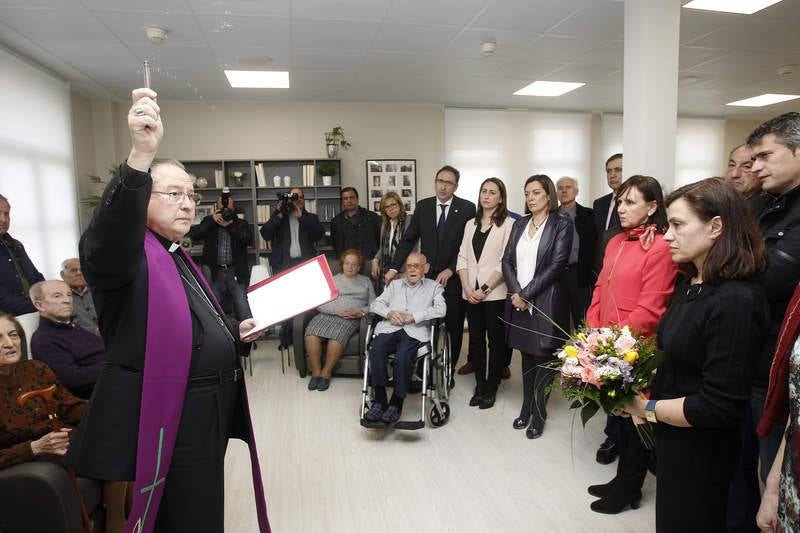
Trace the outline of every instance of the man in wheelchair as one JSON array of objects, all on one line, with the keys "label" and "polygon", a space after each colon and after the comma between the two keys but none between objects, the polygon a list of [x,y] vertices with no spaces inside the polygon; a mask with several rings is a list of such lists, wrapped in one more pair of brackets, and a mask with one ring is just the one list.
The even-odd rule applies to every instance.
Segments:
[{"label": "man in wheelchair", "polygon": [[[430,340],[430,321],[445,316],[446,308],[442,286],[434,280],[424,278],[430,267],[424,254],[413,252],[407,258],[405,279],[394,279],[373,302],[370,307],[371,312],[384,318],[375,328],[375,336],[369,349],[371,382],[374,388],[374,400],[363,419],[370,424],[383,423],[391,426],[400,419],[404,400],[408,392],[418,348]],[[386,385],[387,381],[387,359],[390,354],[395,354],[394,369],[394,388],[391,401],[387,401]]]}]

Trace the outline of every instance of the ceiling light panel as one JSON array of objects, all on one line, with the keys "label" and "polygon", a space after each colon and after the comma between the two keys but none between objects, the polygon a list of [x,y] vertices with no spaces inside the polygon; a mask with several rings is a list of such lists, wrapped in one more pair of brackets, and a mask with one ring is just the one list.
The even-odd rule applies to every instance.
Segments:
[{"label": "ceiling light panel", "polygon": [[728,103],[726,105],[731,106],[754,107],[761,107],[800,98],[800,95],[778,94],[762,94],[762,95]]},{"label": "ceiling light panel", "polygon": [[742,14],[753,14],[765,8],[778,3],[783,0],[694,0],[682,6],[685,8],[701,10],[724,12]]},{"label": "ceiling light panel", "polygon": [[566,82],[544,81],[536,81],[513,93],[515,95],[556,97],[565,94],[585,85],[583,82]]},{"label": "ceiling light panel", "polygon": [[290,88],[288,71],[254,71],[232,70],[224,70],[225,73],[232,88]]}]

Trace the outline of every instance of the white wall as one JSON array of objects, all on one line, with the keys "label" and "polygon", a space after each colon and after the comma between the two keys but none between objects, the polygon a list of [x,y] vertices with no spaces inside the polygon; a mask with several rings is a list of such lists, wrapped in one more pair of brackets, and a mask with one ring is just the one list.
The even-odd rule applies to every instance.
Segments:
[{"label": "white wall", "polygon": [[11,206],[11,223],[9,234],[22,241],[35,265],[48,278],[57,277],[62,259],[77,255],[78,215],[75,173],[73,159],[73,138],[70,112],[71,111],[69,85],[0,48],[0,160],[0,193],[9,198]]},{"label": "white wall", "polygon": [[[433,174],[443,163],[443,107],[436,105],[354,103],[216,103],[213,109],[210,104],[179,102],[159,102],[166,131],[158,156],[189,160],[218,159],[281,159],[326,158],[323,132],[340,125],[353,147],[349,150],[340,150],[339,156],[342,160],[343,185],[357,187],[362,205],[366,205],[366,160],[380,158],[417,159],[417,184],[418,198],[433,195]],[[117,145],[116,152],[123,159],[130,150],[126,119],[129,104],[117,104],[114,109]]]},{"label": "white wall", "polygon": [[[445,112],[445,151],[447,161],[461,171],[461,180],[457,194],[472,201],[477,201],[480,183],[488,177],[498,177],[505,182],[509,198],[509,208],[519,213],[524,211],[523,185],[528,176],[538,173],[547,174],[555,181],[564,174],[576,178],[583,183],[590,174],[591,114],[578,113],[523,112],[498,110],[480,110],[449,108]],[[585,187],[579,194],[578,202],[591,204],[589,192]]]},{"label": "white wall", "polygon": [[[520,212],[524,209],[522,190],[525,179],[532,174],[545,173],[555,181],[561,176],[568,175],[577,178],[580,184],[579,203],[590,206],[595,199],[609,192],[604,171],[605,159],[615,153],[624,152],[622,144],[623,115],[615,114],[561,113],[447,108],[445,112],[445,145],[446,159],[463,173],[458,194],[475,202],[479,185],[484,178],[495,176],[503,179],[508,189],[510,209]],[[679,118],[677,128],[675,176],[656,176],[665,186],[665,193],[679,186],[724,172],[727,155],[727,139],[726,121],[722,119]]]}]

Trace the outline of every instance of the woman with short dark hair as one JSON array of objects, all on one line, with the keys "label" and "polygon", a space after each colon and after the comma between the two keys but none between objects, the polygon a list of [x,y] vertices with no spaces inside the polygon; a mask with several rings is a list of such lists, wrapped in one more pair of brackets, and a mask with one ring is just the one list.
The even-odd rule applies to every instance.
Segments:
[{"label": "woman with short dark hair", "polygon": [[656,496],[656,530],[662,532],[691,531],[720,531],[725,529],[729,486],[738,462],[742,421],[750,394],[751,382],[768,326],[768,304],[762,287],[752,279],[766,268],[767,260],[765,245],[746,203],[735,191],[715,177],[678,188],[666,200],[670,227],[664,237],[673,260],[681,265],[687,277],[677,286],[669,307],[658,327],[657,337],[663,356],[650,399],[638,398],[626,410],[631,416],[645,418],[655,425],[656,448],[658,453]]},{"label": "woman with short dark hair", "polygon": [[[594,328],[614,326],[627,327],[634,332],[646,336],[653,335],[673,292],[677,269],[670,256],[668,247],[662,238],[668,224],[661,187],[658,181],[650,176],[634,175],[621,184],[617,196],[618,202],[617,209],[622,231],[609,240],[586,319],[587,327]],[[641,488],[646,476],[650,453],[643,445],[633,424],[628,420],[619,420],[616,444],[620,451],[616,474],[610,483],[589,486],[588,493],[601,499],[591,503],[591,509],[600,513],[617,514],[629,506],[637,508],[641,497]]]},{"label": "woman with short dark hair", "polygon": [[556,371],[542,366],[553,359],[553,354],[564,342],[569,320],[567,294],[562,281],[569,256],[574,232],[573,223],[569,215],[559,211],[555,186],[547,175],[533,175],[526,180],[524,188],[527,215],[514,222],[502,261],[502,270],[509,294],[505,304],[506,342],[509,347],[519,349],[522,355],[523,400],[519,416],[513,423],[515,430],[527,427],[526,436],[531,439],[539,438],[542,434],[546,418],[547,386],[553,379]]}]

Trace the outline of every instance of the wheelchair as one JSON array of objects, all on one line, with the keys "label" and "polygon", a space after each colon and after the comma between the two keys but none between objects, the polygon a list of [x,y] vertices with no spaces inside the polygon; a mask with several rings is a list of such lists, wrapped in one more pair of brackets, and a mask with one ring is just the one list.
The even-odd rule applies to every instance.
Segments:
[{"label": "wheelchair", "polygon": [[[445,424],[450,417],[449,396],[449,385],[453,370],[450,365],[450,342],[443,318],[434,320],[430,327],[430,341],[420,345],[413,363],[417,369],[421,360],[423,365],[421,414],[419,419],[409,421],[399,420],[393,427],[400,430],[416,430],[424,428],[427,416],[432,426],[439,427]],[[360,411],[361,425],[370,429],[378,428],[364,421],[364,416],[374,400],[374,390],[370,383],[370,361],[369,352],[374,336],[375,328],[382,317],[371,315],[366,335],[367,342],[365,347],[363,380]],[[392,364],[395,354],[390,354],[386,364]],[[430,410],[428,413],[428,403],[430,403]],[[392,387],[390,382],[387,386]]]}]

